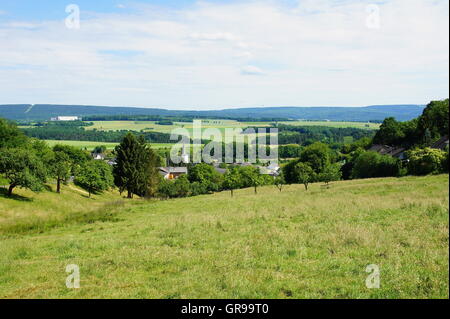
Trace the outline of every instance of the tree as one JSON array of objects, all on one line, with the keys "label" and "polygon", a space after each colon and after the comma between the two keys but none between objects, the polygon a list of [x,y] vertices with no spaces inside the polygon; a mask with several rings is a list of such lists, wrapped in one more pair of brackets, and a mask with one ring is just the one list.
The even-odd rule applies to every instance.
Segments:
[{"label": "tree", "polygon": [[282,173],[284,177],[284,179],[287,184],[291,184],[298,183],[298,177],[295,171],[295,168],[296,164],[300,161],[296,160],[294,160],[287,163],[287,164],[282,167]]},{"label": "tree", "polygon": [[342,176],[341,167],[339,164],[331,164],[326,167],[325,168],[322,173],[319,174],[319,181],[324,182],[328,185],[330,181],[336,181],[340,180]]},{"label": "tree", "polygon": [[423,149],[416,149],[409,151],[407,156],[409,160],[408,165],[408,172],[413,175],[421,175],[434,174],[441,173],[445,171],[444,167],[446,159],[446,154],[444,151],[437,149],[425,148]]},{"label": "tree", "polygon": [[243,185],[240,187],[254,187],[254,191],[256,195],[257,191],[257,187],[263,184],[262,178],[258,168],[251,166],[246,166],[248,167],[243,167],[236,169],[238,170],[241,177],[241,180]]},{"label": "tree", "polygon": [[231,196],[233,197],[233,191],[236,189],[240,188],[242,184],[242,180],[238,170],[237,168],[233,168],[233,169],[225,174],[223,185],[224,189],[232,191],[231,192]]},{"label": "tree", "polygon": [[113,169],[114,181],[120,192],[127,191],[127,197],[132,198],[134,194],[141,196],[154,196],[157,192],[157,185],[159,182],[159,175],[156,167],[159,163],[159,158],[146,144],[145,139],[141,136],[137,139],[132,133],[128,133],[123,139],[121,143],[115,148],[116,162]]},{"label": "tree", "polygon": [[185,197],[189,196],[190,192],[190,184],[188,179],[186,175],[183,175],[181,176],[175,180],[174,184],[176,195],[176,197]]},{"label": "tree", "polygon": [[11,196],[15,187],[27,188],[33,191],[41,191],[46,180],[47,172],[42,162],[31,149],[17,148],[14,149],[0,149],[0,172],[9,182],[8,195]]},{"label": "tree", "polygon": [[61,192],[61,182],[66,182],[70,176],[71,168],[71,162],[69,157],[66,153],[60,151],[54,152],[54,156],[50,163],[50,172],[52,176],[56,179],[57,185],[56,192],[59,193]]},{"label": "tree", "polygon": [[214,167],[205,163],[199,163],[189,169],[188,178],[191,183],[197,182],[205,186],[208,192],[220,191],[223,180],[222,175],[217,172]]},{"label": "tree", "polygon": [[158,195],[163,198],[168,199],[166,198],[171,198],[176,197],[176,190],[173,181],[165,180],[163,180],[159,183],[158,188]]},{"label": "tree", "polygon": [[92,160],[88,152],[82,150],[73,146],[57,144],[53,148],[53,152],[58,152],[66,154],[69,158],[70,162],[70,173],[74,176],[76,176],[80,170],[81,166],[88,161]]},{"label": "tree", "polygon": [[308,186],[310,182],[314,180],[315,176],[315,173],[313,169],[306,163],[305,163],[300,162],[295,165],[295,170],[297,177],[298,181],[304,185],[305,186],[305,190],[308,190]]},{"label": "tree", "polygon": [[105,151],[106,153],[107,147],[103,145],[99,145],[101,146],[97,146],[93,149],[92,153],[95,154],[103,154]]},{"label": "tree", "polygon": [[418,130],[420,135],[423,136],[428,128],[431,138],[437,138],[441,136],[449,135],[449,99],[438,101],[434,101],[430,102],[424,110],[422,115],[420,116],[418,124]]},{"label": "tree", "polygon": [[405,135],[402,129],[402,124],[397,121],[392,117],[390,117],[385,119],[380,127],[373,140],[373,144],[379,144],[396,145],[400,144],[405,137]]},{"label": "tree", "polygon": [[98,193],[109,189],[113,184],[113,178],[110,166],[106,163],[102,161],[90,161],[83,164],[79,173],[74,180],[75,184],[83,188],[89,192],[89,196],[90,198],[92,193]]},{"label": "tree", "polygon": [[318,174],[322,173],[325,168],[331,164],[332,160],[332,153],[328,145],[320,142],[316,142],[304,148],[300,155],[300,162],[308,163],[315,173]]},{"label": "tree", "polygon": [[352,172],[352,178],[366,178],[389,177],[397,177],[401,175],[401,168],[400,161],[392,156],[386,155],[382,155],[376,152],[369,151],[362,153],[356,158],[354,166]]},{"label": "tree", "polygon": [[274,181],[274,185],[278,188],[281,193],[283,186],[286,183],[283,172],[281,172],[280,175],[277,176]]},{"label": "tree", "polygon": [[25,144],[27,140],[27,138],[20,129],[19,130],[15,124],[7,120],[0,118],[0,148],[14,148],[19,147]]}]

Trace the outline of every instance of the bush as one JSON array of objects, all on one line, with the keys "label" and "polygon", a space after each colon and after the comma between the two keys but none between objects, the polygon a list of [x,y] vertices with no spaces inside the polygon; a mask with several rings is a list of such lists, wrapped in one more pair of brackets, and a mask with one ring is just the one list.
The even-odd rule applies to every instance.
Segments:
[{"label": "bush", "polygon": [[389,177],[397,177],[401,175],[401,164],[399,160],[390,156],[386,155],[381,155],[376,152],[369,151],[363,153],[356,158],[354,166],[352,172],[352,178],[366,178]]},{"label": "bush", "polygon": [[109,165],[102,161],[96,161],[92,160],[85,163],[81,168],[79,173],[76,177],[74,181],[75,184],[83,188],[89,192],[89,198],[91,195],[91,193],[98,193],[107,190],[113,186],[114,181],[111,168]]},{"label": "bush", "polygon": [[409,163],[408,164],[408,172],[413,175],[421,175],[436,174],[448,171],[448,152],[447,155],[444,151],[437,149],[426,148],[422,149],[416,149],[408,152]]}]

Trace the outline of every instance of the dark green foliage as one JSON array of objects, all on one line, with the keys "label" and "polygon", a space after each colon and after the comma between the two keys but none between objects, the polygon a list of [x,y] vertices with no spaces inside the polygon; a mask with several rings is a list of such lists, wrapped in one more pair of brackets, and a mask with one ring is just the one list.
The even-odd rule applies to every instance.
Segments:
[{"label": "dark green foliage", "polygon": [[302,148],[302,147],[296,144],[291,144],[293,145],[279,145],[278,148],[278,153],[280,158],[298,158],[300,155]]},{"label": "dark green foliage", "polygon": [[157,185],[159,181],[159,175],[157,170],[160,160],[153,150],[147,146],[143,137],[136,138],[133,134],[128,133],[121,142],[121,144],[116,147],[114,152],[116,156],[116,164],[113,169],[114,178],[114,182],[121,192],[127,191],[127,197],[132,198],[134,194],[140,196],[155,196],[157,191]]},{"label": "dark green foliage", "polygon": [[89,192],[89,198],[92,193],[98,193],[107,190],[113,186],[113,178],[110,166],[102,161],[96,161],[92,160],[83,164],[78,175],[74,180],[75,184],[83,188]]},{"label": "dark green foliage", "polygon": [[53,152],[58,153],[63,153],[67,155],[69,159],[70,163],[70,174],[76,177],[80,170],[82,165],[88,161],[92,160],[92,159],[88,152],[87,152],[75,147],[67,145],[62,145],[58,144],[53,147]]},{"label": "dark green foliage", "polygon": [[[193,184],[190,184],[188,179],[186,175],[184,175],[174,180],[164,180],[159,183],[158,188],[158,195],[163,198],[180,198],[189,196],[193,193],[191,189]],[[193,195],[198,195],[203,194],[201,187],[202,183],[195,182],[194,190],[195,194]]]},{"label": "dark green foliage", "polygon": [[103,145],[100,146],[96,146],[93,150],[92,153],[95,154],[103,154],[105,151],[106,153],[107,147]]},{"label": "dark green foliage", "polygon": [[8,195],[11,196],[15,187],[27,188],[33,191],[41,191],[45,182],[46,182],[47,172],[44,165],[32,149],[18,148],[5,149],[0,149],[0,173],[9,183]]},{"label": "dark green foliage", "polygon": [[345,138],[351,136],[355,141],[365,137],[371,138],[375,135],[375,131],[356,128],[337,128],[322,126],[302,126],[278,125],[279,133],[278,139],[280,145],[295,144],[301,145],[303,146],[311,144],[318,141],[331,144],[332,143],[345,143]]},{"label": "dark green foliage", "polygon": [[188,178],[191,183],[196,183],[194,182],[200,183],[203,187],[197,187],[197,191],[198,191],[204,188],[207,191],[204,193],[211,192],[215,192],[220,190],[223,179],[222,175],[215,170],[213,166],[203,163],[201,163],[196,165],[189,168]]},{"label": "dark green foliage", "polygon": [[60,194],[61,188],[61,183],[67,181],[70,176],[72,165],[73,165],[70,158],[66,153],[59,151],[53,153],[53,157],[49,163],[49,170],[52,177],[56,179],[57,185],[56,192]]},{"label": "dark green foliage", "polygon": [[394,146],[402,146],[406,147],[419,146],[428,146],[434,141],[443,136],[449,135],[449,128],[448,124],[449,120],[449,99],[439,101],[431,101],[424,110],[422,115],[416,119],[405,122],[398,122],[392,117],[385,119],[379,130],[374,138],[373,143],[376,144],[382,144]]},{"label": "dark green foliage", "polygon": [[430,102],[423,112],[422,116],[419,119],[417,128],[420,135],[425,136],[425,132],[428,131],[432,138],[436,139],[441,136],[449,135],[449,98],[441,101],[434,101]]},{"label": "dark green foliage", "polygon": [[356,158],[352,172],[352,178],[366,178],[389,177],[397,177],[401,175],[401,164],[399,160],[390,156],[386,155],[381,155],[375,152],[368,151],[361,154]]},{"label": "dark green foliage", "polygon": [[0,148],[12,148],[21,146],[26,143],[26,137],[21,130],[19,130],[15,124],[4,119],[0,118]]},{"label": "dark green foliage", "polygon": [[318,179],[320,182],[324,182],[327,184],[332,181],[337,181],[341,179],[342,175],[341,169],[341,165],[337,164],[331,164],[327,166],[326,166],[322,172],[318,174]]},{"label": "dark green foliage", "polygon": [[257,191],[257,187],[262,185],[263,183],[262,175],[260,173],[258,168],[253,166],[249,166],[245,167],[239,167],[238,171],[240,175],[242,186],[240,187],[244,188],[253,187],[256,195]]},{"label": "dark green foliage", "polygon": [[124,130],[118,131],[109,131],[89,130],[79,127],[43,126],[45,127],[28,128],[22,129],[27,136],[47,140],[68,140],[85,141],[108,142],[119,142],[129,133],[133,133],[138,136],[143,136],[146,141],[156,143],[174,143],[170,139],[170,134],[155,132],[137,132]]},{"label": "dark green foliage", "polygon": [[333,160],[333,155],[328,145],[323,143],[317,142],[304,148],[300,155],[300,161],[308,164],[313,170],[316,174],[321,174],[327,166],[329,166]]},{"label": "dark green foliage", "polygon": [[231,192],[231,196],[233,196],[233,194],[234,190],[243,187],[243,184],[241,176],[239,170],[239,168],[235,167],[230,170],[225,174],[224,179],[223,185],[223,189],[232,191]]},{"label": "dark green foliage", "polygon": [[297,178],[298,182],[304,185],[306,190],[308,190],[308,185],[316,179],[316,174],[313,169],[308,163],[304,163],[300,162],[295,165],[294,172]]}]

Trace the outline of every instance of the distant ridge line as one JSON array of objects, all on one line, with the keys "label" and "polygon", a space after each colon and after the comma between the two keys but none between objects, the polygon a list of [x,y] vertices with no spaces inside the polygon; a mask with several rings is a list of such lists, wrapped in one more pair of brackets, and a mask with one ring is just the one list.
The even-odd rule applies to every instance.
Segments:
[{"label": "distant ridge line", "polygon": [[192,110],[172,110],[161,108],[153,108],[85,105],[36,104],[9,104],[0,106],[0,117],[16,120],[46,120],[58,116],[127,116],[150,116],[173,117],[202,117],[247,119],[275,119],[279,118],[292,119],[344,121],[381,121],[388,117],[394,117],[398,120],[403,121],[410,120],[419,116],[426,105],[410,104],[382,105],[373,105],[357,107],[333,106],[288,106],[266,107],[234,108],[215,110],[198,111]]}]

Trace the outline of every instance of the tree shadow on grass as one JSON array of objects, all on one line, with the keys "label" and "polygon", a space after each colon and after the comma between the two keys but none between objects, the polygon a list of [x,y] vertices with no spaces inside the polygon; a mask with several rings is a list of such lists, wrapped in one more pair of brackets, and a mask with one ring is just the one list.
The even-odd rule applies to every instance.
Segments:
[{"label": "tree shadow on grass", "polygon": [[15,200],[19,201],[28,202],[32,202],[33,200],[34,199],[30,198],[15,194],[14,193],[10,196],[8,196],[8,192],[6,189],[2,188],[0,188],[0,194],[1,196],[6,198]]}]

